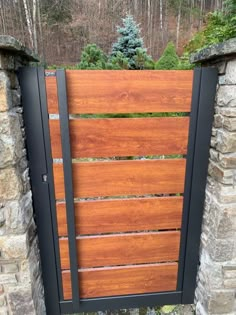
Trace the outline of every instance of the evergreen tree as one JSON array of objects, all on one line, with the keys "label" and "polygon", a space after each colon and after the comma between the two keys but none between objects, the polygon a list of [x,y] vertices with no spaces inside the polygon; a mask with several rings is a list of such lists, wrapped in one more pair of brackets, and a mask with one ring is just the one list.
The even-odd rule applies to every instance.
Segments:
[{"label": "evergreen tree", "polygon": [[162,55],[155,65],[155,69],[160,70],[165,69],[169,70],[170,69],[178,69],[179,61],[179,59],[176,53],[176,50],[174,45],[171,41],[170,43],[168,43]]},{"label": "evergreen tree", "polygon": [[104,53],[96,44],[88,44],[84,49],[81,56],[81,60],[77,67],[80,69],[90,69],[94,70],[96,69],[100,70],[102,69],[106,69],[107,56]]},{"label": "evergreen tree", "polygon": [[107,66],[108,69],[116,70],[120,70],[123,69],[128,70],[129,68],[129,60],[122,54],[124,53],[118,52],[115,56],[111,57]]},{"label": "evergreen tree", "polygon": [[123,26],[119,27],[117,27],[117,31],[120,35],[116,43],[113,44],[112,49],[111,56],[114,57],[120,52],[124,55],[124,57],[128,59],[129,67],[131,69],[139,69],[138,65],[136,63],[135,56],[137,56],[137,51],[140,53],[142,49],[142,54],[146,54],[146,49],[144,49],[143,44],[143,40],[140,35],[140,30],[138,24],[136,23],[131,15],[127,15],[123,20]]}]

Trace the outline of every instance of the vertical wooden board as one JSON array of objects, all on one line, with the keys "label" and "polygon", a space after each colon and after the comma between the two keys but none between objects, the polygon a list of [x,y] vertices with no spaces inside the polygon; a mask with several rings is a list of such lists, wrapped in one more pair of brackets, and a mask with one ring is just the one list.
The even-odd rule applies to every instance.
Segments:
[{"label": "vertical wooden board", "polygon": [[[84,268],[108,266],[151,263],[177,261],[179,258],[180,231],[168,231],[167,232],[120,234],[77,237],[77,256],[79,268]],[[61,269],[70,269],[69,249],[68,244],[68,238],[64,238],[59,240],[61,262]]]},{"label": "vertical wooden board", "polygon": [[[80,294],[81,298],[91,298],[111,296],[148,293],[153,293],[171,291],[176,290],[178,263],[166,263],[164,264],[157,264],[133,266],[121,267],[102,268],[84,269],[79,271]],[[64,299],[66,300],[71,299],[71,291],[70,272],[67,271],[62,272]]]},{"label": "vertical wooden board", "polygon": [[[74,203],[75,211],[76,233],[79,234],[96,234],[103,233],[126,232],[150,230],[177,229],[181,227],[183,201],[183,196],[175,196],[171,197],[147,198],[137,198],[105,200],[100,200],[82,201]],[[67,224],[65,203],[57,203],[57,212],[58,230],[59,236],[67,236]]]},{"label": "vertical wooden board", "polygon": [[[143,160],[123,161],[89,162],[73,163],[74,197],[88,197],[111,196],[140,195],[148,194],[183,193],[184,189],[184,183],[186,159],[168,159],[164,160]],[[64,181],[62,164],[53,164],[56,199],[64,199]]]},{"label": "vertical wooden board", "polygon": [[[47,100],[47,105],[49,113],[54,114],[59,113],[58,104],[57,87],[56,76],[46,76],[45,79],[46,90]],[[49,70],[51,71],[45,71],[46,73],[50,72],[54,73],[57,71],[53,70]],[[52,109],[54,110],[49,110]]]}]

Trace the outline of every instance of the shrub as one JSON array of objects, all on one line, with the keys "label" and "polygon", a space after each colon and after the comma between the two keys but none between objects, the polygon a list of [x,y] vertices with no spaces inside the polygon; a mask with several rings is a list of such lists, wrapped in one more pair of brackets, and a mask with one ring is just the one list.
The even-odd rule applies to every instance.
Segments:
[{"label": "shrub", "polygon": [[176,53],[176,50],[174,44],[171,42],[167,44],[167,46],[164,51],[163,54],[157,62],[155,66],[155,69],[159,70],[164,69],[168,69],[166,70],[173,69],[178,69],[179,59]]},{"label": "shrub", "polygon": [[107,57],[101,49],[95,44],[88,44],[84,49],[81,56],[81,60],[77,67],[80,69],[94,69],[92,70],[99,69],[106,69]]}]

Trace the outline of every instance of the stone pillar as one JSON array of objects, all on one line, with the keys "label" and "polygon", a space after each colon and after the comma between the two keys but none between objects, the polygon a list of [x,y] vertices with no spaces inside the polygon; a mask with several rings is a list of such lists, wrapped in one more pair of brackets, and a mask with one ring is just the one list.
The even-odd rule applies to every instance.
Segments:
[{"label": "stone pillar", "polygon": [[196,314],[201,315],[213,314],[236,315],[236,301],[235,297],[236,291],[236,38],[229,41],[207,48],[192,56],[190,60],[194,63],[200,63],[204,66],[213,66],[217,67],[219,71],[219,75],[215,106],[215,113],[212,133],[210,154],[204,213],[202,229],[200,255],[200,266],[198,274],[198,282],[196,292]]},{"label": "stone pillar", "polygon": [[37,314],[44,315],[45,311],[43,292],[40,270],[40,260],[34,221],[28,170],[25,145],[24,140],[24,126],[22,116],[21,97],[19,84],[17,78],[16,72],[19,66],[28,64],[31,61],[37,61],[36,57],[16,40],[9,36],[0,36],[0,314],[13,314],[24,315]]}]

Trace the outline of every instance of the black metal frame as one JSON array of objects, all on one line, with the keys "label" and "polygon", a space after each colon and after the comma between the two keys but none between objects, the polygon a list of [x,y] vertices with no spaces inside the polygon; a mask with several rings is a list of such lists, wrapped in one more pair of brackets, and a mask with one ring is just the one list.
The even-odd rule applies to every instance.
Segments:
[{"label": "black metal frame", "polygon": [[68,227],[69,248],[71,267],[72,291],[72,301],[63,301],[61,274],[56,217],[55,198],[52,167],[52,162],[44,74],[44,68],[26,68],[20,69],[19,76],[22,93],[22,100],[24,108],[24,118],[26,130],[29,163],[34,205],[37,223],[41,256],[47,313],[54,315],[66,313],[84,312],[111,309],[170,304],[187,304],[193,302],[196,279],[203,207],[208,163],[208,158],[214,107],[215,90],[217,82],[217,71],[213,68],[201,68],[194,70],[192,105],[190,120],[189,140],[187,158],[181,240],[179,267],[177,286],[177,291],[167,292],[87,299],[80,299],[78,278],[73,196],[72,171],[66,89],[65,70],[56,70],[58,92],[60,123],[62,139],[63,165],[65,180],[65,192]]}]

